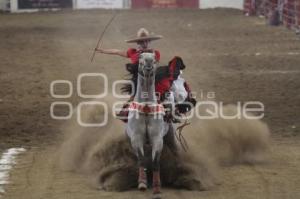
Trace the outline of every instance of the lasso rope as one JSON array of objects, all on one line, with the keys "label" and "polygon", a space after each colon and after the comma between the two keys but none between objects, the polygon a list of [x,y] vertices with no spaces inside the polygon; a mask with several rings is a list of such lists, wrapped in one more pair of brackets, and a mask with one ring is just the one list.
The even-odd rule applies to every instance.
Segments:
[{"label": "lasso rope", "polygon": [[101,42],[104,35],[106,31],[110,25],[117,15],[117,12],[115,12],[115,13],[111,18],[106,25],[99,38],[96,46],[91,57],[91,62],[93,62],[96,51],[96,49],[100,47],[100,42]]}]

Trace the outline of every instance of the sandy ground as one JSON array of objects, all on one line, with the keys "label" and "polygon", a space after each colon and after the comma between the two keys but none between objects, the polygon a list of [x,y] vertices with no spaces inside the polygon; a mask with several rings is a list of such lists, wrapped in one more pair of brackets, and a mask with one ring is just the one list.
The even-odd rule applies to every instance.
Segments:
[{"label": "sandy ground", "polygon": [[[211,190],[201,192],[195,191],[188,191],[169,189],[164,189],[163,194],[164,198],[212,198],[217,199],[230,198],[237,199],[241,198],[250,199],[255,199],[259,198],[264,199],[282,198],[295,199],[300,197],[299,176],[300,169],[299,166],[299,152],[300,148],[299,144],[300,138],[293,140],[285,137],[284,139],[274,140],[272,154],[270,163],[265,165],[247,165],[224,168],[221,175],[221,180],[219,185]],[[122,193],[100,191],[91,187],[84,177],[73,173],[61,172],[57,166],[57,160],[56,147],[48,147],[46,148],[34,148],[21,157],[18,165],[12,173],[12,184],[6,187],[7,193],[4,198],[26,198],[30,199],[47,198],[47,199],[84,198],[90,199],[97,198],[129,198],[151,198],[151,190],[145,193],[136,191],[120,192]]]},{"label": "sandy ground", "polygon": [[[223,169],[220,185],[211,190],[203,192],[191,192],[176,190],[164,190],[164,198],[300,198],[299,156],[300,150],[299,126],[300,122],[300,39],[293,32],[281,27],[267,27],[263,19],[244,17],[241,12],[233,10],[208,10],[204,11],[188,10],[180,10],[160,11],[124,11],[120,12],[105,34],[102,47],[111,48],[129,48],[124,40],[133,35],[138,28],[144,26],[154,32],[166,36],[162,41],[153,44],[154,48],[160,49],[162,56],[161,63],[166,63],[175,55],[182,56],[187,66],[185,77],[195,92],[205,94],[211,91],[216,93],[216,100],[234,104],[238,101],[262,101],[266,108],[264,121],[268,123],[272,132],[272,149],[271,162],[265,165],[228,167]],[[15,146],[27,147],[28,151],[19,158],[19,163],[11,174],[11,184],[5,187],[6,193],[3,198],[118,198],[141,198],[150,197],[150,192],[144,193],[134,192],[112,193],[95,190],[79,175],[59,171],[57,164],[57,148],[62,140],[61,126],[65,123],[50,118],[49,109],[51,102],[56,101],[49,95],[49,85],[53,80],[62,79],[70,80],[75,86],[78,73],[95,72],[107,73],[110,82],[124,77],[125,71],[123,66],[126,60],[118,57],[97,55],[92,65],[89,60],[100,33],[112,15],[112,11],[66,12],[5,15],[0,15],[0,86],[0,150]],[[73,97],[65,100],[76,106],[81,100],[74,91]],[[85,92],[94,93],[98,88],[95,81],[93,86],[84,88]],[[64,94],[64,88],[57,91]]]}]

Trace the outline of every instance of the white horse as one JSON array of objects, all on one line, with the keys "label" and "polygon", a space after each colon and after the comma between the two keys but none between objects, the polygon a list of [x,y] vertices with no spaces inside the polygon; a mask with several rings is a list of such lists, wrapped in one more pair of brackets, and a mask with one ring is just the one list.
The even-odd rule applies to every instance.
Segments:
[{"label": "white horse", "polygon": [[130,140],[135,153],[138,158],[139,169],[138,186],[139,190],[147,190],[147,176],[145,171],[146,167],[145,158],[145,146],[146,142],[149,142],[152,149],[152,153],[153,186],[153,198],[160,198],[161,191],[160,172],[160,158],[164,144],[163,139],[166,134],[173,134],[174,127],[172,123],[166,122],[164,120],[164,116],[165,112],[162,104],[158,104],[156,95],[155,94],[155,74],[157,66],[155,59],[155,55],[152,53],[141,53],[139,61],[137,87],[134,101],[130,103],[129,109],[128,122],[126,128],[126,132]]}]

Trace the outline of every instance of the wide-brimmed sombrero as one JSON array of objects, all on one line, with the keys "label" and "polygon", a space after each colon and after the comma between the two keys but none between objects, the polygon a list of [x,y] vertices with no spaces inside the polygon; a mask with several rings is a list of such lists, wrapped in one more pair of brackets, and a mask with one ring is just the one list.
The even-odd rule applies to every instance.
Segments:
[{"label": "wide-brimmed sombrero", "polygon": [[149,34],[149,31],[144,28],[140,28],[142,29],[139,29],[137,33],[137,37],[135,38],[133,38],[125,41],[128,43],[136,43],[140,41],[152,41],[161,39],[164,36],[159,35]]}]

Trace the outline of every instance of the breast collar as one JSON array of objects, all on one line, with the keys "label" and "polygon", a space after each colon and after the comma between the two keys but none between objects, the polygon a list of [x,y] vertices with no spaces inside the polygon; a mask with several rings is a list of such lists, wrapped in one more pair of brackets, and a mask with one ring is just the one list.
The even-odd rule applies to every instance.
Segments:
[{"label": "breast collar", "polygon": [[131,111],[136,111],[140,113],[147,114],[165,114],[165,112],[164,108],[162,104],[150,103],[141,103],[133,101],[133,102],[130,103],[128,110]]}]

